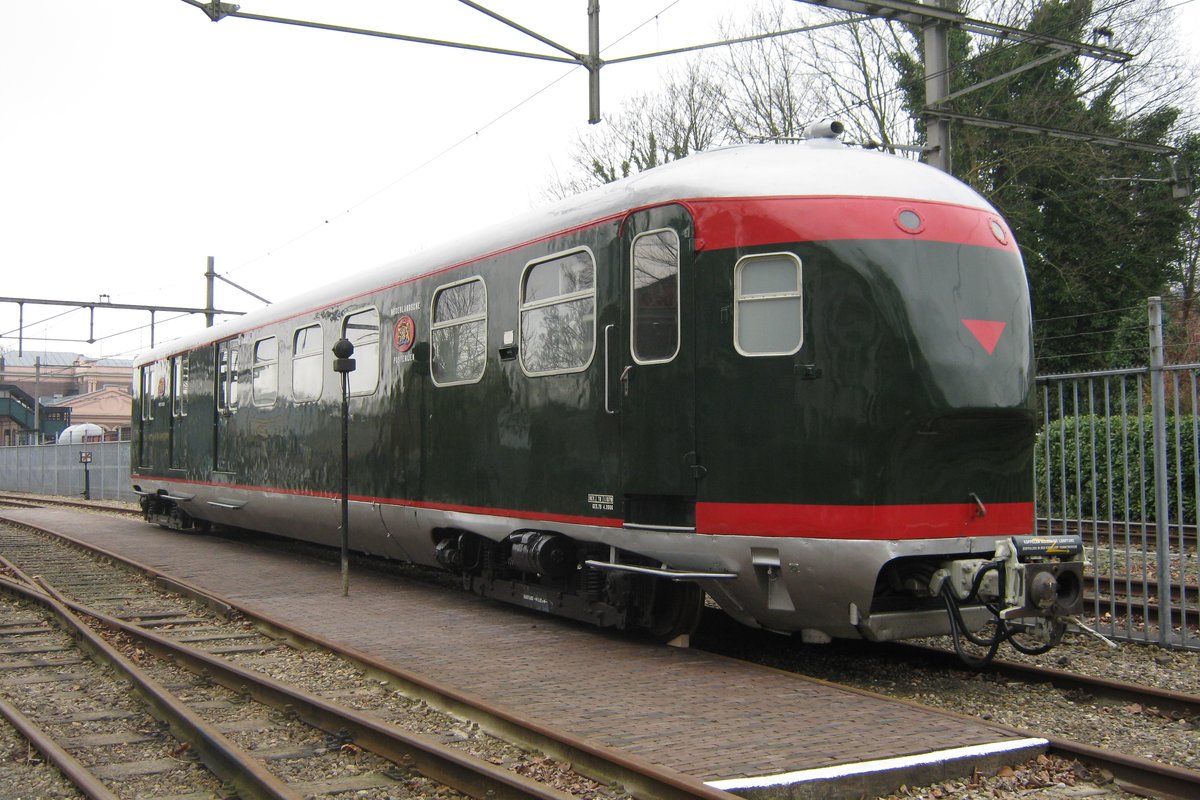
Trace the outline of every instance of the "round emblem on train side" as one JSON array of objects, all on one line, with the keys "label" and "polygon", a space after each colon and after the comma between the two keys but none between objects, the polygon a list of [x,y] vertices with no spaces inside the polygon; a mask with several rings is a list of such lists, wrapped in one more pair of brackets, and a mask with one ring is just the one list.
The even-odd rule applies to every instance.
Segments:
[{"label": "round emblem on train side", "polygon": [[396,321],[393,334],[393,343],[396,350],[402,353],[406,353],[414,346],[416,335],[416,325],[414,319],[408,315],[403,315]]},{"label": "round emblem on train side", "polygon": [[997,219],[989,219],[989,225],[992,233],[999,243],[1003,245],[1008,245],[1008,237],[1004,227]]},{"label": "round emblem on train side", "polygon": [[922,232],[925,227],[925,221],[919,213],[911,208],[903,207],[896,210],[894,217],[894,221],[899,228],[906,233],[915,235]]}]

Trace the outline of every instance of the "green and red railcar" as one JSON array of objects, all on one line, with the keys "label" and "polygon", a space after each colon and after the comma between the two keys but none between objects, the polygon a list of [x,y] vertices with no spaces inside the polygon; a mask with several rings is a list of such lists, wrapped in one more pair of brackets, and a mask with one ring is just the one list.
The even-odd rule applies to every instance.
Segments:
[{"label": "green and red railcar", "polygon": [[738,621],[819,641],[838,636],[884,640],[975,628],[993,614],[1029,620],[1052,640],[1077,604],[1079,566],[1071,543],[1032,541],[1033,372],[1030,307],[1023,264],[1011,231],[996,210],[960,181],[919,163],[819,139],[797,144],[740,146],[690,156],[435,249],[159,347],[137,360],[133,482],[150,520],[180,528],[218,524],[333,544],[340,540],[341,387],[330,348],[343,337],[355,345],[349,404],[350,535],[354,549],[457,571],[472,591],[603,625],[645,629],[666,638],[692,630],[705,592]]}]

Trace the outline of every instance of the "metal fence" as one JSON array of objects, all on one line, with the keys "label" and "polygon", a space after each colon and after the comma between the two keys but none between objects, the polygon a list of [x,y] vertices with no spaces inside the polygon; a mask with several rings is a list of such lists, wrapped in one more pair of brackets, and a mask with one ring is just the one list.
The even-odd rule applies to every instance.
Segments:
[{"label": "metal fence", "polygon": [[1039,402],[1043,420],[1035,456],[1035,508],[1042,531],[1083,535],[1088,563],[1085,597],[1087,612],[1099,631],[1113,638],[1200,650],[1200,561],[1197,554],[1197,499],[1200,495],[1200,461],[1196,458],[1200,435],[1200,364],[1165,366],[1163,362],[1161,302],[1150,299],[1150,367],[1038,378]]},{"label": "metal fence", "polygon": [[[75,444],[0,447],[0,490],[18,491],[52,495],[83,496],[86,482],[92,499],[138,501],[130,487],[130,441]],[[81,453],[90,453],[90,463],[81,463]]]}]

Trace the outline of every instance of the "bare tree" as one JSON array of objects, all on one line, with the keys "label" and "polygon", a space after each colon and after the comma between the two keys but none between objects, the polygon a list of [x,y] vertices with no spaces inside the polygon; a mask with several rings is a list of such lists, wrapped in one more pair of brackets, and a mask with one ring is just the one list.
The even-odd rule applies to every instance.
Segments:
[{"label": "bare tree", "polygon": [[567,179],[554,182],[546,191],[549,196],[555,198],[565,197],[710,148],[726,141],[720,110],[723,104],[724,93],[713,71],[698,59],[669,74],[661,90],[627,99],[616,115],[606,116],[602,125],[590,129],[577,140],[571,154],[572,170]]}]

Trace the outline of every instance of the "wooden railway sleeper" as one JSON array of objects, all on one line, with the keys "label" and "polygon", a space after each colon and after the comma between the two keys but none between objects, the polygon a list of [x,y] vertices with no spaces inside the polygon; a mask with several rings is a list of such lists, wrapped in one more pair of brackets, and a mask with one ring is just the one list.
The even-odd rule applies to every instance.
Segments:
[{"label": "wooden railway sleeper", "polygon": [[[401,766],[411,767],[434,781],[445,784],[473,797],[500,800],[523,798],[538,800],[567,800],[571,796],[518,774],[447,747],[432,737],[400,730],[384,722],[285,685],[195,648],[174,641],[60,596],[57,601],[75,613],[92,617],[108,628],[122,632],[160,656],[172,658],[177,665],[196,673],[204,672],[212,680],[234,691],[246,692],[255,700],[287,714],[293,714],[305,723],[335,736],[348,736],[357,745]],[[38,582],[48,593],[55,591],[38,578]]]},{"label": "wooden railway sleeper", "polygon": [[111,791],[90,771],[35,723],[24,715],[14,706],[0,698],[0,714],[76,787],[90,800],[118,800],[118,796]]},{"label": "wooden railway sleeper", "polygon": [[158,718],[166,721],[175,736],[189,743],[210,770],[224,781],[234,784],[244,796],[274,800],[300,800],[300,795],[293,791],[245,751],[234,744],[155,681],[130,662],[73,612],[75,604],[60,595],[39,578],[29,585],[0,578],[0,585],[52,611],[71,631],[81,646],[113,669],[132,685]]}]

